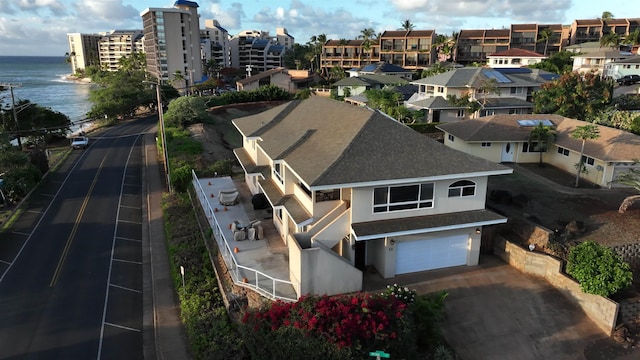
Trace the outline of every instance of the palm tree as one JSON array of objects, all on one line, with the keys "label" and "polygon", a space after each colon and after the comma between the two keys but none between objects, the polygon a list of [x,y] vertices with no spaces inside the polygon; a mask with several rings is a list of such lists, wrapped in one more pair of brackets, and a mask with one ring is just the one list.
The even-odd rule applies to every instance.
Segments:
[{"label": "palm tree", "polygon": [[577,172],[575,184],[575,188],[579,186],[580,175],[583,171],[584,163],[584,147],[587,140],[591,140],[600,138],[599,130],[598,126],[593,124],[590,124],[582,126],[577,126],[570,134],[572,138],[581,140],[582,141],[579,161],[577,165]]},{"label": "palm tree", "polygon": [[450,46],[452,50],[452,61],[454,61],[455,63],[457,56],[457,46],[458,42],[459,32],[457,32],[453,31],[450,37]]},{"label": "palm tree", "polygon": [[602,36],[600,40],[600,47],[604,47],[608,46],[612,48],[613,49],[618,49],[622,41],[622,37],[619,34],[615,33],[607,33]]},{"label": "palm tree", "polygon": [[543,55],[546,56],[547,54],[548,45],[551,39],[553,38],[554,34],[553,30],[550,28],[543,28],[538,34],[538,41],[536,42],[544,42],[545,44],[544,51]]},{"label": "palm tree", "polygon": [[[433,43],[432,46],[436,51],[437,55],[442,55],[443,55],[443,50],[447,44],[448,44],[449,40],[447,36],[441,34],[437,34]],[[438,60],[441,60],[439,56],[438,56]]]},{"label": "palm tree", "polygon": [[529,148],[533,148],[535,151],[539,152],[539,165],[542,166],[542,153],[547,151],[550,145],[555,141],[556,137],[556,133],[554,129],[550,126],[546,126],[540,121],[532,130],[529,135],[528,142]]},{"label": "palm tree", "polygon": [[413,30],[415,27],[415,25],[408,19],[407,19],[401,23],[401,28],[407,31]]},{"label": "palm tree", "polygon": [[[630,170],[617,176],[614,180],[615,182],[630,186],[640,193],[640,170],[636,169],[630,169]],[[623,213],[635,202],[640,200],[640,194],[628,196],[624,199],[619,207],[619,213]]]},{"label": "palm tree", "polygon": [[358,37],[363,39],[362,47],[364,51],[365,51],[367,55],[368,61],[370,64],[370,52],[372,44],[372,39],[375,35],[375,32],[373,28],[366,28],[362,30],[361,31],[361,35]]},{"label": "palm tree", "polygon": [[608,11],[604,11],[601,16],[601,20],[606,21],[611,20],[615,17],[614,16],[612,13]]},{"label": "palm tree", "polygon": [[631,32],[624,38],[624,42],[629,45],[636,45],[640,44],[640,29],[636,28],[633,32]]}]

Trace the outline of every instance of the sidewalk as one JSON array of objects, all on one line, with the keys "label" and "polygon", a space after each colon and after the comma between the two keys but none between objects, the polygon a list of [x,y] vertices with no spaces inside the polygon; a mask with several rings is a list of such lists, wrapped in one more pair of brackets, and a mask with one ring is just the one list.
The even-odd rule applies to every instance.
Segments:
[{"label": "sidewalk", "polygon": [[171,276],[165,237],[161,206],[162,196],[166,188],[164,182],[163,165],[159,163],[154,133],[147,133],[143,140],[144,155],[143,182],[147,186],[143,187],[144,197],[143,210],[148,216],[144,221],[147,226],[143,226],[143,247],[149,251],[143,251],[143,305],[144,309],[143,322],[143,350],[145,359],[189,359],[184,331],[180,318],[178,299]]}]

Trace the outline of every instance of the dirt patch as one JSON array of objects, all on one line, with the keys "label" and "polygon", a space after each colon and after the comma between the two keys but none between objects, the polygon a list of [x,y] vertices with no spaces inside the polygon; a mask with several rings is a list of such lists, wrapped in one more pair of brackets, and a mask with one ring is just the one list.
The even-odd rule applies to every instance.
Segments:
[{"label": "dirt patch", "polygon": [[636,192],[631,189],[598,189],[593,184],[583,183],[577,191],[571,186],[566,186],[576,180],[571,175],[551,166],[540,168],[536,165],[530,165],[527,169],[554,182],[556,186],[541,182],[516,170],[513,174],[491,177],[488,184],[489,197],[486,204],[509,217],[516,216],[525,218],[554,232],[561,232],[573,221],[584,224],[584,231],[574,240],[593,240],[605,245],[616,245],[640,242],[640,206],[634,205],[624,214],[618,214],[618,207],[624,198]]}]

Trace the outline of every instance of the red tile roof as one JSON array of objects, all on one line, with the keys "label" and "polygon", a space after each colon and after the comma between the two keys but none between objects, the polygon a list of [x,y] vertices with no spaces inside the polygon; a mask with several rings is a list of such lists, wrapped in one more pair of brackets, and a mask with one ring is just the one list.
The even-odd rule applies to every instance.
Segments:
[{"label": "red tile roof", "polygon": [[536,52],[524,49],[512,48],[507,50],[498,52],[488,55],[489,56],[513,57],[536,57],[545,58],[547,57],[543,55]]}]

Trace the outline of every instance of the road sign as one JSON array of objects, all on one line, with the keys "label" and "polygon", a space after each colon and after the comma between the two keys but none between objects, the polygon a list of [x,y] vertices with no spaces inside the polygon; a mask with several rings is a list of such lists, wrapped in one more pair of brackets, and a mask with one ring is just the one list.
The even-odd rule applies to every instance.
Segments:
[{"label": "road sign", "polygon": [[376,350],[378,351],[370,352],[369,355],[371,357],[376,357],[377,359],[386,358],[390,358],[390,354],[380,350]]}]

